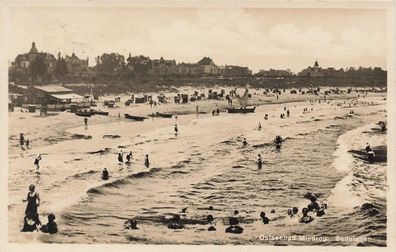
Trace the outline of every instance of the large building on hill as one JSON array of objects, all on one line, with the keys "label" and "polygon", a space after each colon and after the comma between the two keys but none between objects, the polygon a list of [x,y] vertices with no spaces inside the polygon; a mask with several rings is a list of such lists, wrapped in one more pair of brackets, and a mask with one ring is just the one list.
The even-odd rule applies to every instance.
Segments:
[{"label": "large building on hill", "polygon": [[46,65],[49,70],[52,70],[56,62],[56,58],[51,54],[42,52],[39,52],[36,47],[35,42],[32,42],[32,44],[31,48],[28,53],[20,54],[16,57],[14,62],[11,63],[11,67],[17,69],[28,69],[31,65],[31,64],[37,57],[41,57],[43,58]]},{"label": "large building on hill", "polygon": [[199,61],[196,63],[201,66],[202,66],[202,70],[203,74],[208,75],[220,75],[221,73],[220,69],[216,66],[212,59],[208,57],[204,57]]},{"label": "large building on hill", "polygon": [[[79,59],[75,54],[73,52],[71,56],[66,55],[64,59],[66,63],[68,72],[71,75],[75,76],[79,76],[88,71],[89,67],[89,58],[85,59],[87,60],[81,59]],[[60,52],[59,55],[58,57],[60,57]]]},{"label": "large building on hill", "polygon": [[19,54],[11,64],[10,69],[9,67],[10,78],[13,81],[22,81],[27,82],[32,80],[31,70],[32,64],[37,60],[41,60],[45,65],[45,69],[46,73],[51,73],[55,66],[56,62],[56,58],[52,54],[41,52],[39,52],[34,41],[29,51],[29,52],[23,54]]},{"label": "large building on hill", "polygon": [[312,77],[319,77],[323,76],[322,69],[319,65],[317,60],[315,62],[313,67],[310,66],[304,69],[298,73],[299,76]]},{"label": "large building on hill", "polygon": [[176,61],[174,60],[166,60],[161,57],[160,59],[152,60],[151,60],[150,64],[149,73],[150,75],[159,76],[163,76],[177,74],[177,68]]}]

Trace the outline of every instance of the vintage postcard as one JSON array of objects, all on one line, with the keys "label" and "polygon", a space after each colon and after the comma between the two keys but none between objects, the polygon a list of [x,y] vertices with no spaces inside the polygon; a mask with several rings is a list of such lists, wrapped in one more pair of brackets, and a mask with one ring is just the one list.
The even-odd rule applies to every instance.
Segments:
[{"label": "vintage postcard", "polygon": [[112,250],[150,249],[141,245],[172,245],[171,250],[187,245],[197,245],[191,249],[222,249],[221,245],[236,245],[229,249],[275,250],[328,249],[351,249],[361,247],[391,251],[395,243],[394,139],[392,135],[395,87],[393,80],[395,43],[394,6],[391,1],[341,2],[242,2],[238,1],[142,2],[134,1],[108,2],[92,1],[51,3],[47,1],[5,1],[2,7],[2,92],[4,104],[2,169],[3,195],[2,238],[8,249],[33,250],[63,250],[70,248],[90,249],[89,244]]}]

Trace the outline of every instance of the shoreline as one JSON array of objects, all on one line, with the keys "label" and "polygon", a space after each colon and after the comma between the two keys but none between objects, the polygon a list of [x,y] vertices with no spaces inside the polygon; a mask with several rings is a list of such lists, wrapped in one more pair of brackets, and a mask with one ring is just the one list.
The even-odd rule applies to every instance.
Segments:
[{"label": "shoreline", "polygon": [[[73,140],[72,136],[66,132],[69,130],[83,124],[83,117],[76,116],[72,113],[64,112],[51,112],[51,116],[39,116],[38,112],[34,113],[20,113],[18,108],[13,112],[8,112],[9,122],[9,154],[14,152],[19,153],[18,136],[21,131],[30,137],[26,137],[31,141],[31,145],[48,145],[65,140]],[[174,115],[189,115],[196,114],[196,106],[198,106],[200,114],[205,113],[210,115],[211,111],[218,107],[224,114],[228,106],[226,100],[210,100],[206,99],[201,101],[191,102],[184,104],[176,104],[171,101],[160,105],[157,107],[150,108],[148,104],[132,104],[129,106],[125,106],[121,103],[121,107],[115,108],[107,108],[100,104],[97,108],[110,112],[109,116],[104,116],[96,115],[93,117],[89,118],[89,125],[112,123],[118,121],[118,113],[120,113],[123,121],[123,114],[128,112],[137,114],[141,116],[147,116],[158,111],[164,113],[170,113]],[[279,100],[276,99],[276,95],[272,94],[265,95],[256,93],[254,90],[252,96],[252,101],[248,106],[260,106],[296,103],[302,103],[311,100],[315,101],[324,99],[322,96],[302,94],[293,95],[286,93],[279,95]],[[357,94],[348,94],[332,95],[327,97],[327,101],[334,102],[338,100],[348,100],[357,98]],[[19,119],[24,117],[36,118],[33,130],[28,127],[24,127],[19,124],[13,125]],[[49,131],[44,133],[39,130],[44,128]],[[121,100],[127,99],[129,97],[124,95]],[[13,129],[21,128],[19,132]],[[58,120],[63,116],[64,120]],[[373,93],[374,97],[379,94]],[[173,94],[169,92],[168,96]],[[40,124],[39,128],[36,124]]]}]

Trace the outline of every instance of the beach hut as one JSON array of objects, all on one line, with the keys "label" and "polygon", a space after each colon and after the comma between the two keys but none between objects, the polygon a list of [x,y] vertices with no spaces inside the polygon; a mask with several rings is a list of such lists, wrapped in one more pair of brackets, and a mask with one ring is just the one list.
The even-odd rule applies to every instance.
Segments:
[{"label": "beach hut", "polygon": [[182,93],[181,98],[182,103],[188,103],[188,94],[183,94]]},{"label": "beach hut", "polygon": [[157,96],[158,102],[163,103],[165,103],[166,99],[166,96],[164,94],[160,94]]},{"label": "beach hut", "polygon": [[71,104],[70,106],[70,110],[73,114],[74,113],[77,111],[78,107],[78,105],[76,104]]},{"label": "beach hut", "polygon": [[139,104],[144,103],[147,101],[145,97],[135,97],[135,101],[134,99],[135,103]]},{"label": "beach hut", "polygon": [[28,111],[31,113],[35,113],[36,107],[35,105],[29,105],[28,107]]}]

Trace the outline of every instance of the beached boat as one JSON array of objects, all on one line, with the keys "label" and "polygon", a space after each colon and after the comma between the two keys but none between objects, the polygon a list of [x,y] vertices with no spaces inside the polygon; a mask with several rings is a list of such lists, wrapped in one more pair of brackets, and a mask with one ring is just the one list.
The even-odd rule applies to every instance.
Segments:
[{"label": "beached boat", "polygon": [[85,111],[79,110],[75,112],[75,115],[85,117],[90,117],[94,114],[90,111]]},{"label": "beached boat", "polygon": [[243,108],[227,108],[228,113],[253,113],[255,112],[255,108],[257,107],[248,108],[247,107]]},{"label": "beached boat", "polygon": [[239,96],[237,93],[235,99],[241,104],[241,107],[239,108],[227,108],[228,113],[254,113],[256,107],[247,107],[248,105],[248,101],[251,97],[251,95],[249,93],[249,85],[247,85],[244,92],[243,96]]},{"label": "beached boat", "polygon": [[166,113],[161,113],[157,112],[152,114],[149,116],[154,117],[159,117],[168,118],[172,118],[172,114]]},{"label": "beached boat", "polygon": [[125,118],[132,120],[139,121],[144,121],[142,120],[147,119],[146,117],[138,116],[134,116],[126,113],[125,115],[124,113]]},{"label": "beached boat", "polygon": [[109,112],[102,111],[98,110],[95,110],[91,109],[90,111],[92,115],[103,115],[108,116],[109,114]]}]

